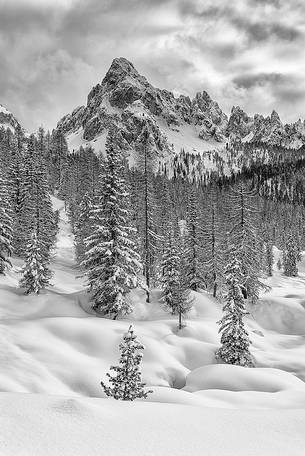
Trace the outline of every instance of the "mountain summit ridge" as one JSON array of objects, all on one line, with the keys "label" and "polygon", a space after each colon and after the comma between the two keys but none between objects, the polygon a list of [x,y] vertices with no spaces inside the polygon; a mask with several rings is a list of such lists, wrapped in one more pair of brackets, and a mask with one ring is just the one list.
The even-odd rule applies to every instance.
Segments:
[{"label": "mountain summit ridge", "polygon": [[[265,117],[260,114],[255,114],[252,118],[240,106],[233,106],[229,118],[206,91],[197,92],[193,99],[185,95],[176,96],[170,91],[154,87],[145,77],[141,75],[130,61],[123,57],[114,59],[101,82],[92,88],[87,97],[87,105],[78,107],[71,113],[62,118],[57,125],[65,134],[72,147],[90,142],[96,142],[101,135],[105,135],[111,126],[116,125],[125,131],[131,147],[136,138],[139,128],[139,119],[144,116],[150,121],[153,126],[156,135],[162,138],[164,152],[172,150],[179,152],[181,148],[194,152],[198,152],[223,147],[225,143],[232,139],[244,142],[258,142],[290,148],[297,148],[305,144],[305,123],[301,121],[284,125],[276,111]],[[79,141],[74,141],[76,134]]]}]

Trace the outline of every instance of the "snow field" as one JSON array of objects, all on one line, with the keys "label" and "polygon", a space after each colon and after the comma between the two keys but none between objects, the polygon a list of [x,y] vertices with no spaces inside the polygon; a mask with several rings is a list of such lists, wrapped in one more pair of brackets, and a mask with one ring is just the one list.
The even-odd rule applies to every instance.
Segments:
[{"label": "snow field", "polygon": [[[205,455],[218,456],[244,455],[267,456],[277,455],[279,451],[289,456],[305,456],[304,425],[305,421],[305,340],[302,326],[305,316],[305,288],[304,263],[299,277],[294,279],[284,278],[278,271],[269,281],[274,288],[264,295],[247,320],[247,325],[253,345],[251,349],[258,367],[250,369],[216,363],[214,354],[219,345],[218,327],[216,323],[221,315],[221,304],[205,293],[194,293],[194,305],[185,328],[178,332],[176,319],[165,312],[160,303],[160,292],[154,289],[151,304],[145,303],[145,292],[137,290],[130,294],[135,310],[127,319],[115,321],[96,317],[85,310],[90,308],[83,286],[83,282],[73,264],[73,238],[62,201],[53,197],[53,206],[60,211],[60,230],[52,269],[55,273],[52,286],[38,296],[25,296],[18,288],[20,260],[13,259],[13,269],[0,279],[0,456],[96,455],[105,454],[112,456],[127,454],[151,456]],[[120,403],[105,397],[99,381],[104,380],[111,364],[116,364],[119,357],[118,346],[131,321],[134,325],[135,333],[146,348],[143,360],[143,379],[154,392],[145,402]]]}]

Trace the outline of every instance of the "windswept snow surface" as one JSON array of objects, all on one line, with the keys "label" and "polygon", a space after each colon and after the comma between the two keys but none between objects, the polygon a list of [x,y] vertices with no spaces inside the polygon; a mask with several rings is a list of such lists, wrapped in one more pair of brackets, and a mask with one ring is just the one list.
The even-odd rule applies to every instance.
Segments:
[{"label": "windswept snow surface", "polygon": [[254,411],[224,410],[176,404],[140,402],[135,403],[117,402],[111,399],[90,399],[40,395],[10,394],[0,393],[1,424],[0,452],[1,456],[87,456],[259,456],[269,456],[282,454],[286,456],[304,456],[304,411],[299,410],[280,412],[276,410]]},{"label": "windswept snow surface", "polygon": [[[62,201],[53,198],[54,208],[60,211],[60,230],[52,267],[54,271],[53,285],[38,296],[26,296],[18,289],[21,261],[13,259],[14,266],[5,277],[0,276],[0,456],[7,456],[125,455],[144,456],[198,456],[202,454],[210,456],[274,456],[280,452],[289,456],[305,456],[305,308],[305,262],[302,263],[300,277],[289,279],[277,272],[269,282],[273,287],[252,311],[247,321],[257,368],[249,369],[215,363],[214,354],[219,344],[217,320],[221,317],[221,304],[205,293],[194,293],[194,307],[184,329],[178,332],[176,319],[165,312],[160,304],[160,291],[154,290],[152,304],[145,304],[145,292],[138,290],[129,295],[136,311],[126,319],[114,321],[96,317],[90,313],[87,295],[84,291],[84,279],[80,278],[73,259],[73,238]],[[118,361],[118,345],[131,320],[140,341],[146,346],[143,363],[143,379],[153,391],[145,402],[120,403],[105,397],[99,382],[105,379],[110,365]]]}]

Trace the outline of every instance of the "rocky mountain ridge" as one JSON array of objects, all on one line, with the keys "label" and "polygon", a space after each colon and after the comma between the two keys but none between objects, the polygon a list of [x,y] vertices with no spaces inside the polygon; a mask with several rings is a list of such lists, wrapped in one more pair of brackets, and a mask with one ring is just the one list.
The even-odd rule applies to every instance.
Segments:
[{"label": "rocky mountain ridge", "polygon": [[4,106],[0,104],[0,129],[1,127],[5,128],[9,128],[12,132],[15,132],[17,128],[21,129],[21,125],[11,112],[4,107]]},{"label": "rocky mountain ridge", "polygon": [[287,148],[298,148],[305,144],[305,122],[300,119],[294,123],[284,125],[276,111],[272,111],[271,115],[265,117],[259,114],[255,114],[254,117],[250,117],[238,106],[233,106],[229,120],[227,131],[227,136],[230,138],[234,138],[239,139],[244,142],[250,142],[263,143],[280,146]]},{"label": "rocky mountain ridge", "polygon": [[75,150],[81,145],[91,144],[96,149],[103,149],[106,135],[112,125],[118,125],[132,148],[141,128],[143,118],[150,122],[153,133],[162,153],[178,152],[182,149],[193,152],[198,152],[221,148],[232,139],[245,142],[265,143],[271,145],[278,145],[288,148],[298,148],[305,144],[305,122],[300,120],[294,123],[284,125],[281,121],[279,115],[274,111],[267,117],[257,114],[252,118],[238,106],[233,106],[229,118],[222,110],[216,101],[212,100],[206,91],[197,93],[193,99],[183,95],[176,97],[170,91],[153,87],[144,76],[140,75],[131,62],[124,58],[117,58],[113,61],[102,82],[93,87],[88,96],[87,105],[78,107],[71,113],[62,118],[57,125],[66,135],[70,148]]},{"label": "rocky mountain ridge", "polygon": [[177,98],[169,91],[156,88],[151,85],[144,76],[140,75],[131,63],[123,58],[114,59],[102,82],[93,87],[88,96],[87,105],[76,108],[73,112],[60,120],[57,127],[61,129],[72,143],[76,136],[85,143],[94,141],[100,136],[104,136],[112,125],[118,125],[124,132],[124,136],[132,147],[142,127],[143,117],[149,122],[157,143],[162,153],[189,147],[193,150],[200,151],[202,147],[207,149],[219,146],[225,142],[228,119],[216,102],[211,99],[207,92],[198,93],[192,100],[186,96],[182,95]]}]

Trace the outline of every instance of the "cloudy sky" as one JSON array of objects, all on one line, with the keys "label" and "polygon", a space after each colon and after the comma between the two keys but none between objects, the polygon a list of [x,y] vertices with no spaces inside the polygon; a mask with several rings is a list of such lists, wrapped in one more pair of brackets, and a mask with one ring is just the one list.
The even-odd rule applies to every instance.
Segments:
[{"label": "cloudy sky", "polygon": [[79,105],[85,104],[87,95],[92,86],[101,81],[113,58],[122,56],[128,58],[135,66],[153,85],[193,96],[198,90],[207,90],[228,114],[233,104],[238,104],[251,114],[258,112],[266,114],[276,109],[284,121],[292,121],[305,116],[305,0],[0,0],[0,102],[12,111],[27,129],[33,130],[42,125],[51,129],[62,116]]}]

